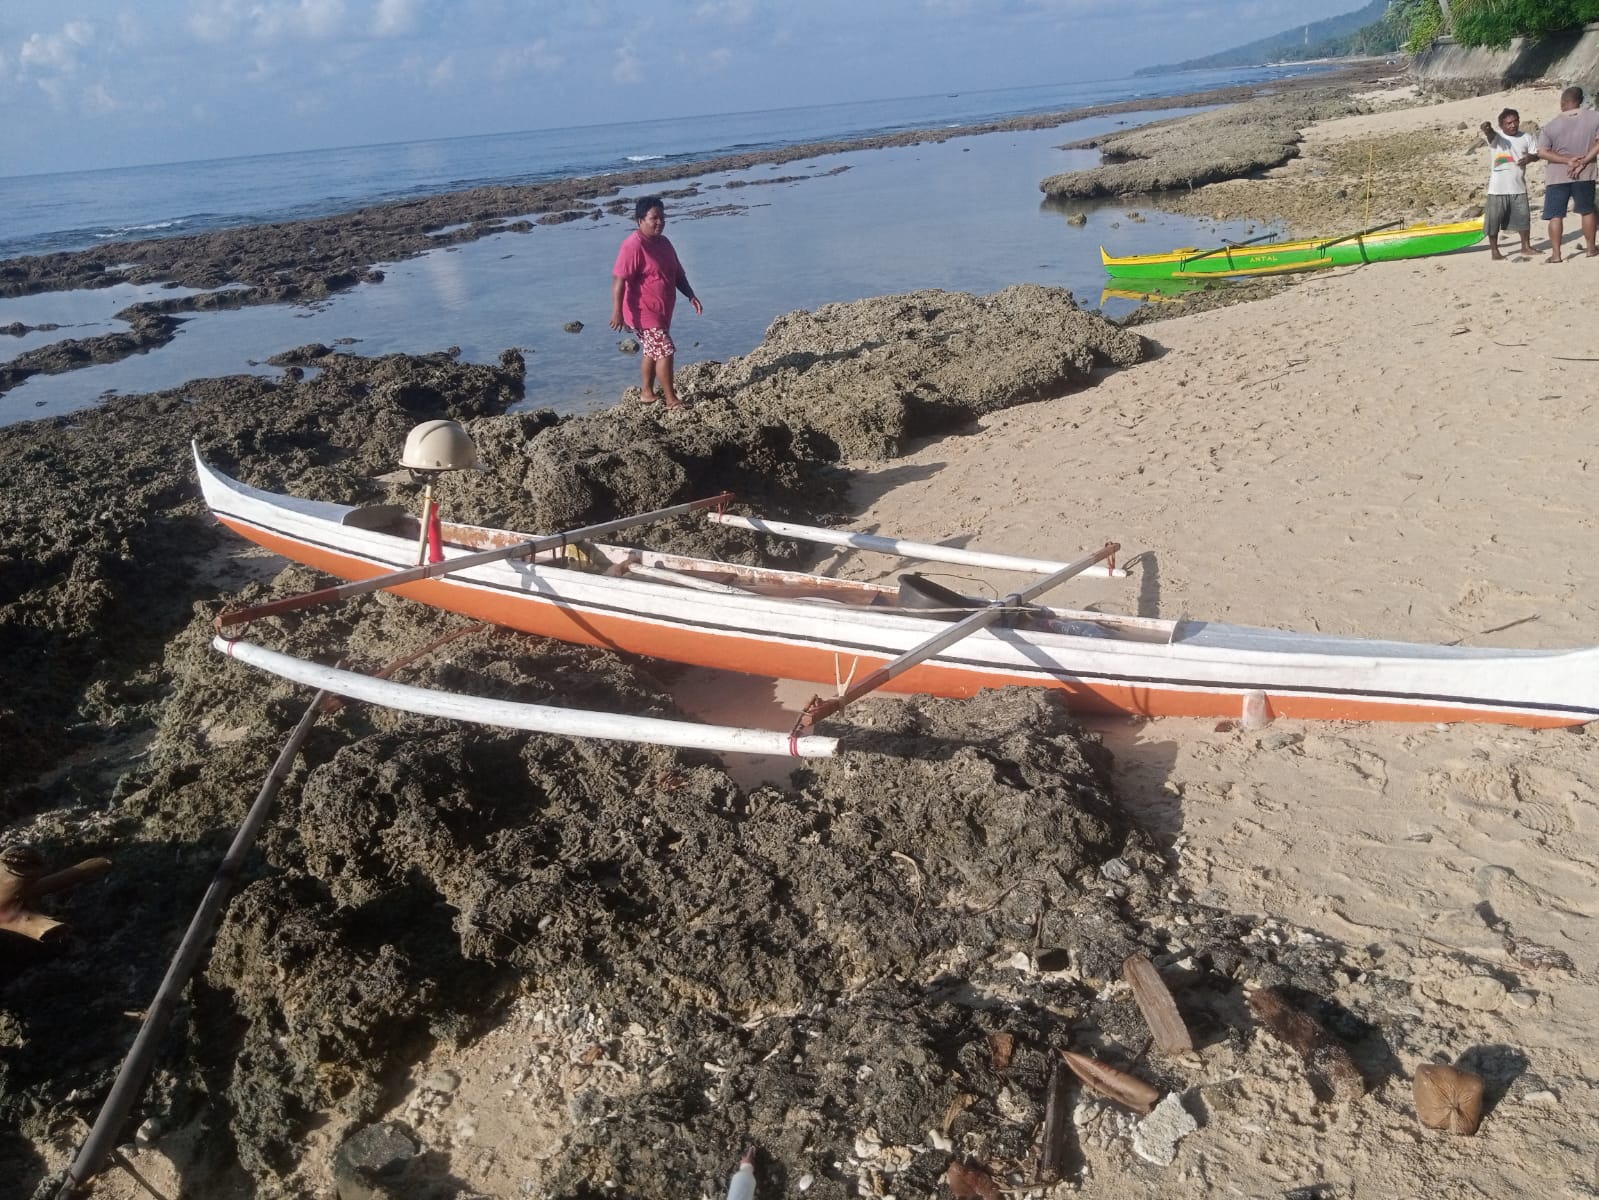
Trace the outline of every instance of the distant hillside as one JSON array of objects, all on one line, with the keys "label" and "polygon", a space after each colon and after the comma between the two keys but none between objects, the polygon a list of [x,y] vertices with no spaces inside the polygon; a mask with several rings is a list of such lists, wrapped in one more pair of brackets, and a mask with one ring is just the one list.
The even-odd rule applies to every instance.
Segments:
[{"label": "distant hillside", "polygon": [[1294,28],[1206,57],[1141,69],[1134,74],[1141,75],[1178,71],[1235,67],[1355,55],[1377,55],[1393,52],[1402,46],[1406,30],[1384,19],[1390,6],[1388,0],[1373,0],[1361,9]]}]

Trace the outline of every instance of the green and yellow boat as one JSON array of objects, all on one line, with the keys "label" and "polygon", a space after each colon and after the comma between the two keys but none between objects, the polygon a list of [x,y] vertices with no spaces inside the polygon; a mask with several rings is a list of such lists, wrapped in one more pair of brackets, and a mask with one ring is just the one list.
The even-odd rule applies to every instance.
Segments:
[{"label": "green and yellow boat", "polygon": [[1102,261],[1108,274],[1117,279],[1172,280],[1268,275],[1436,255],[1470,247],[1485,237],[1481,221],[1473,220],[1445,224],[1415,225],[1399,228],[1383,226],[1337,237],[1260,244],[1231,242],[1210,250],[1190,247],[1157,254],[1114,257],[1101,248]]}]

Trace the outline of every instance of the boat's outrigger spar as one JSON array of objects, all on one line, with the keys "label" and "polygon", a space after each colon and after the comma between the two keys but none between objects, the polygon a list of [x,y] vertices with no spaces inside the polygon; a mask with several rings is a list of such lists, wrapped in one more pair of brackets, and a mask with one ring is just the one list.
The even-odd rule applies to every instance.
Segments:
[{"label": "boat's outrigger spar", "polygon": [[[822,755],[834,752],[836,740],[814,734],[816,723],[873,690],[966,697],[989,687],[1038,686],[1059,690],[1072,710],[1152,716],[1237,717],[1248,698],[1279,718],[1396,721],[1476,721],[1528,726],[1571,726],[1599,718],[1599,649],[1538,650],[1488,649],[1334,637],[1205,622],[1116,615],[1039,606],[1032,599],[1080,573],[1126,575],[1112,565],[1115,543],[1064,564],[726,514],[724,495],[558,534],[538,536],[434,520],[438,561],[414,566],[429,529],[394,505],[365,509],[268,493],[239,483],[210,467],[195,449],[195,461],[206,502],[219,521],[253,542],[350,583],[219,616],[217,648],[287,679],[393,707],[497,725],[742,752]],[[813,701],[791,734],[592,713],[455,696],[336,670],[234,640],[224,632],[252,618],[378,590],[530,634],[701,666],[816,683],[835,693]],[[911,573],[892,586],[695,558],[595,541],[612,532],[684,513],[791,538],[918,559],[1031,572],[1039,579],[994,603],[953,592]]]}]

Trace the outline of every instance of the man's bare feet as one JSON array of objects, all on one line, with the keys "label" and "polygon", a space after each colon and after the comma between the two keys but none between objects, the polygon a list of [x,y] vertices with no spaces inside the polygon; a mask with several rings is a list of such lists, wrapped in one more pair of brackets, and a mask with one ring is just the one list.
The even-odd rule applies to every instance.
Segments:
[{"label": "man's bare feet", "polygon": [[1553,255],[1545,260],[1547,263],[1556,264],[1560,263],[1564,261],[1562,257],[1558,255]]},{"label": "man's bare feet", "polygon": [[1505,256],[1495,248],[1491,253],[1491,259],[1494,261],[1502,261]]}]

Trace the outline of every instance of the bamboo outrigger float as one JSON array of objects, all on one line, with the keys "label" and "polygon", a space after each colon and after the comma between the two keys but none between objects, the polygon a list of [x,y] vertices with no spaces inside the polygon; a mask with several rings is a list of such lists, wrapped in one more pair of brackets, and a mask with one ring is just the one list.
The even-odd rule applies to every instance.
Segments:
[{"label": "bamboo outrigger float", "polygon": [[[798,735],[863,692],[856,679],[884,691],[968,697],[988,687],[1035,686],[1057,689],[1073,710],[1152,716],[1237,717],[1248,698],[1273,717],[1339,720],[1495,722],[1523,726],[1571,726],[1599,718],[1599,649],[1538,650],[1488,649],[1344,638],[1196,621],[1124,616],[1035,605],[1032,596],[1087,569],[1109,574],[1110,545],[1071,564],[1002,556],[1011,568],[1047,577],[995,604],[949,591],[911,573],[897,587],[721,562],[592,541],[601,528],[628,528],[659,513],[544,537],[446,522],[439,524],[440,562],[412,567],[423,528],[396,508],[377,511],[274,494],[240,484],[207,465],[196,449],[195,459],[206,502],[222,524],[272,551],[352,583],[249,611],[243,618],[382,588],[416,601],[526,633],[690,664],[831,686],[835,700],[816,700],[784,750],[805,753]],[[936,561],[969,562],[977,552],[718,514],[721,497],[686,506],[724,524],[743,523],[786,536]],[[220,633],[242,618],[223,614]],[[286,664],[259,660],[270,671]]]}]

